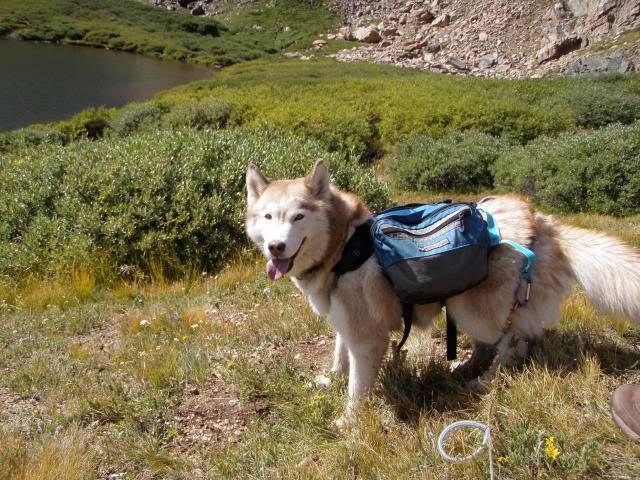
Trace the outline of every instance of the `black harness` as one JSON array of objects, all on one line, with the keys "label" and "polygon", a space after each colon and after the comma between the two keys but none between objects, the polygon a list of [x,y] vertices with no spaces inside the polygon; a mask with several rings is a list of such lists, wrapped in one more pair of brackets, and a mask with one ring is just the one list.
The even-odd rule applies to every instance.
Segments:
[{"label": "black harness", "polygon": [[[331,271],[336,274],[334,285],[336,284],[339,276],[345,273],[356,270],[362,266],[374,253],[373,241],[371,233],[371,219],[356,228],[354,233],[345,245],[341,258],[334,266]],[[447,311],[446,320],[447,324],[446,328],[447,360],[455,360],[457,357],[456,344],[457,346],[457,326]],[[397,347],[398,354],[406,342],[411,331],[414,305],[402,302],[402,315],[404,326],[403,336]],[[442,305],[446,307],[443,300]]]}]

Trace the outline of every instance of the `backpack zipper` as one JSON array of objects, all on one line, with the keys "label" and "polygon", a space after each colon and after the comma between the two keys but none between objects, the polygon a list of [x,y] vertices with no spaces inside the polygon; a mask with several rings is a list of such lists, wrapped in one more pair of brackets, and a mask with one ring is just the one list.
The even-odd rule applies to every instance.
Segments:
[{"label": "backpack zipper", "polygon": [[[381,232],[386,235],[393,235],[398,237],[415,238],[424,238],[437,233],[442,234],[441,230],[450,225],[451,225],[450,229],[455,228],[456,224],[452,225],[456,221],[458,222],[460,228],[464,231],[464,225],[463,218],[471,214],[471,209],[469,206],[447,216],[430,226],[418,229],[412,229],[402,228],[392,224],[384,224],[380,226]],[[437,213],[438,210],[434,212],[432,213]]]}]

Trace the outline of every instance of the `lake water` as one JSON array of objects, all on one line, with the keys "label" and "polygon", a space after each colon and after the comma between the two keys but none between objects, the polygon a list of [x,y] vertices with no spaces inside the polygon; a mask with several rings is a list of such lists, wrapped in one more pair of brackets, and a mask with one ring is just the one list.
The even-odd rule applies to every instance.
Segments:
[{"label": "lake water", "polygon": [[4,40],[0,40],[0,131],[19,128],[34,123],[41,123],[65,119],[85,108],[102,106],[113,107],[120,106],[130,101],[148,99],[158,91],[195,80],[210,77],[212,71],[176,62],[159,60],[138,55],[85,47]]}]

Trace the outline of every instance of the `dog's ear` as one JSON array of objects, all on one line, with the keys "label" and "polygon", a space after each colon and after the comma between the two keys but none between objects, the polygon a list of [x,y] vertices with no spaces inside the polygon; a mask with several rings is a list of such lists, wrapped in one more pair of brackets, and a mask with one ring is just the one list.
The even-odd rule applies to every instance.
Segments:
[{"label": "dog's ear", "polygon": [[331,197],[330,178],[328,171],[322,159],[316,160],[316,162],[312,171],[305,179],[305,184],[317,198],[327,200]]},{"label": "dog's ear", "polygon": [[265,177],[255,165],[251,164],[248,167],[246,177],[247,199],[247,206],[251,207],[264,191],[271,181]]}]

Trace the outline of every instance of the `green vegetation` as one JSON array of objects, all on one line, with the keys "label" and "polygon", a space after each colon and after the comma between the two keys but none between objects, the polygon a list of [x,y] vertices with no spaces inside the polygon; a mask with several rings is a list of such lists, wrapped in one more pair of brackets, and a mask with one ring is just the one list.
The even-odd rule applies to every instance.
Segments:
[{"label": "green vegetation", "polygon": [[[521,369],[501,372],[484,394],[473,394],[449,373],[444,355],[442,320],[426,337],[412,332],[406,361],[386,361],[373,398],[360,409],[356,426],[341,433],[332,429],[331,422],[342,413],[346,392],[344,381],[337,379],[327,388],[314,385],[314,376],[327,370],[331,355],[330,326],[315,316],[290,282],[267,282],[263,260],[234,261],[214,276],[196,274],[172,284],[158,274],[151,283],[122,282],[104,290],[93,275],[81,272],[47,281],[32,280],[18,288],[0,285],[0,364],[4,365],[0,381],[0,477],[4,480],[99,479],[116,472],[126,478],[271,478],[276,479],[323,478],[414,478],[463,480],[487,477],[487,455],[465,464],[449,464],[440,458],[432,441],[449,422],[473,418],[491,424],[497,478],[528,480],[532,478],[639,478],[640,445],[624,438],[609,416],[609,393],[616,386],[637,377],[639,335],[627,323],[597,316],[585,298],[577,292],[565,306],[559,331],[546,333],[544,342],[534,346],[531,360]],[[571,220],[585,226],[623,232],[626,240],[640,246],[640,217],[621,219],[597,216],[576,216]],[[480,442],[476,435],[456,434],[449,445],[457,455],[467,453]],[[554,460],[545,451],[545,441],[552,436],[560,452]],[[459,348],[469,349],[469,341],[461,336]]]},{"label": "green vegetation", "polygon": [[[144,128],[164,125],[163,115],[197,99],[212,97],[229,102],[234,110],[230,118],[232,124],[253,127],[264,125],[316,139],[331,151],[346,151],[365,161],[391,152],[398,143],[414,135],[440,138],[455,130],[472,130],[524,144],[540,136],[597,128],[611,122],[631,123],[640,117],[640,78],[636,76],[617,76],[593,78],[567,78],[509,81],[435,75],[406,69],[360,63],[348,64],[322,59],[305,62],[297,61],[252,62],[236,65],[218,73],[210,80],[201,81],[163,93],[147,105],[156,113],[143,123]],[[0,135],[0,148],[10,142]]]},{"label": "green vegetation", "polygon": [[[625,219],[588,213],[561,216],[562,221],[609,232],[640,247],[640,200],[640,76],[505,81],[443,76],[366,64],[342,64],[317,57],[345,44],[333,41],[309,62],[273,60],[238,64],[201,81],[119,109],[90,108],[61,123],[32,126],[0,137],[0,480],[212,478],[404,478],[451,479],[487,478],[486,456],[467,464],[444,463],[433,446],[434,436],[452,421],[470,417],[491,424],[498,478],[639,478],[640,446],[625,439],[609,417],[608,394],[617,384],[637,379],[639,335],[626,322],[598,316],[578,291],[566,302],[559,331],[548,333],[521,370],[500,372],[485,394],[473,394],[449,373],[442,346],[443,320],[426,337],[413,333],[406,361],[386,360],[376,393],[359,411],[357,424],[341,433],[330,424],[343,411],[345,382],[336,378],[326,389],[314,385],[314,375],[327,371],[332,343],[327,323],[311,314],[305,299],[287,282],[268,283],[262,262],[251,255],[243,233],[244,173],[248,162],[259,164],[270,177],[302,176],[319,156],[328,162],[334,183],[362,195],[374,210],[390,203],[389,191],[373,172],[389,175],[398,201],[429,201],[449,194],[473,200],[469,192],[494,189],[526,193],[547,210],[627,215]],[[334,26],[334,19],[319,2],[289,0],[253,3],[215,20],[165,12],[122,0],[0,0],[0,34],[114,48],[209,65],[225,65],[290,49],[305,49],[318,32]],[[468,453],[474,442],[456,436],[451,446],[457,454]],[[544,451],[551,437],[559,449],[557,457]],[[471,342],[462,336],[459,347],[468,350]]]},{"label": "green vegetation", "polygon": [[628,126],[613,125],[600,130],[561,135],[557,138],[541,138],[523,147],[515,148],[501,157],[496,164],[494,172],[496,186],[499,190],[520,192],[532,197],[537,203],[555,211],[570,212],[595,212],[617,215],[631,215],[640,212],[640,121]]},{"label": "green vegetation", "polygon": [[[597,131],[611,122],[632,123],[640,117],[640,77],[634,76],[508,81],[444,76],[368,64],[344,64],[326,60],[255,62],[236,65],[216,74],[213,78],[166,92],[149,102],[133,104],[118,110],[90,109],[62,123],[29,128],[0,135],[0,152],[9,155],[39,143],[64,145],[81,138],[103,138],[100,149],[117,144],[116,138],[187,126],[194,129],[241,126],[246,131],[263,127],[315,141],[322,151],[365,164],[386,154],[384,164],[397,190],[474,192],[485,189],[515,190],[530,195],[550,210],[630,214],[638,210],[633,157],[637,154],[636,127]],[[24,155],[38,155],[45,150],[36,147]],[[530,185],[534,168],[536,181],[535,190]],[[577,175],[574,167],[579,164],[584,172]],[[617,163],[617,154],[627,161]],[[608,134],[614,142],[609,149]],[[499,156],[504,159],[494,166]]]},{"label": "green vegetation", "polygon": [[479,132],[459,132],[455,131],[440,139],[436,139],[426,136],[414,136],[399,144],[394,154],[388,162],[388,168],[397,188],[405,190],[441,192],[451,191],[456,193],[473,192],[493,187],[491,168],[501,153],[510,144],[503,139]]},{"label": "green vegetation", "polygon": [[[166,274],[182,274],[191,267],[215,269],[244,243],[243,225],[245,172],[249,162],[262,166],[267,174],[276,177],[301,176],[309,172],[316,158],[326,158],[336,184],[363,196],[374,209],[388,202],[385,189],[365,168],[354,164],[347,157],[328,153],[314,141],[301,139],[294,135],[261,129],[248,131],[237,129],[218,131],[161,130],[116,140],[74,142],[67,146],[45,145],[27,148],[16,154],[6,156],[0,170],[0,272],[19,278],[31,273],[48,273],[70,269],[108,268],[113,275],[121,265],[130,272],[135,267],[149,273],[152,266],[164,268]],[[191,121],[193,110],[187,105],[185,119]]]},{"label": "green vegetation", "polygon": [[175,128],[179,128],[183,126],[199,129],[207,127],[216,128],[222,128],[226,125],[234,110],[233,105],[228,102],[212,97],[207,97],[200,100],[196,99],[179,103],[173,108],[169,112],[164,119],[165,123],[170,127]]},{"label": "green vegetation", "polygon": [[[331,150],[350,149],[363,160],[388,153],[400,141],[412,135],[424,135],[438,139],[453,130],[474,130],[524,143],[543,135],[555,135],[560,132],[599,127],[604,123],[600,117],[591,125],[588,115],[575,113],[580,102],[588,106],[595,105],[598,99],[623,96],[629,106],[640,101],[640,79],[636,76],[617,76],[597,78],[568,78],[510,81],[448,76],[362,63],[341,64],[326,59],[308,62],[283,61],[275,63],[257,62],[237,65],[216,75],[210,80],[201,81],[172,91],[159,98],[179,100],[191,96],[215,96],[233,103],[243,124],[251,126],[263,123],[316,138]],[[620,114],[620,102],[609,101],[597,108],[602,116],[608,115],[611,121],[631,122],[640,115],[639,111],[630,107]],[[586,91],[579,100],[570,94],[577,89]]]},{"label": "green vegetation", "polygon": [[292,48],[297,49],[308,48],[319,32],[327,31],[337,25],[337,18],[325,8],[323,2],[290,0],[262,1],[251,4],[220,18],[195,17],[187,13],[171,12],[145,5],[141,2],[126,0],[0,0],[0,36],[12,35],[27,40],[61,41],[83,45],[127,51],[211,66],[223,66]]}]

